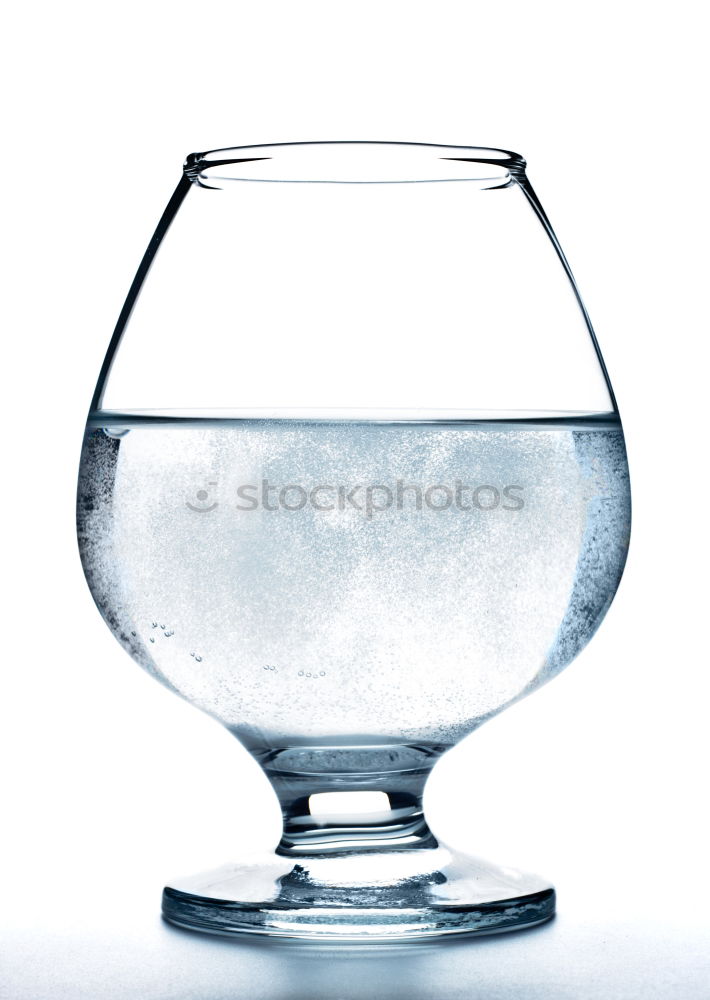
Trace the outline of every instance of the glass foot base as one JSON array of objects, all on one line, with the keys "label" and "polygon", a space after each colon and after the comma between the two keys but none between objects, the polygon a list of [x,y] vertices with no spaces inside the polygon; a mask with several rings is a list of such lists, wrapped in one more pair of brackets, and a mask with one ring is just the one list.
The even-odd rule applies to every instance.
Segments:
[{"label": "glass foot base", "polygon": [[540,878],[490,864],[440,847],[432,849],[332,856],[283,857],[273,853],[171,883],[163,892],[163,915],[169,922],[185,928],[226,935],[246,933],[317,940],[360,941],[417,939],[458,933],[483,934],[534,926],[551,918],[555,911],[555,891],[550,884]]}]

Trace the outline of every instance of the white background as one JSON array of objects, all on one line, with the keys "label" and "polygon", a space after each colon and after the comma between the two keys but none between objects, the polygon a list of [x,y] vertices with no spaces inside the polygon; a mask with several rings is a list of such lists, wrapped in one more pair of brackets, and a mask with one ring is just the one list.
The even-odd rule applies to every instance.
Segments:
[{"label": "white background", "polygon": [[[707,182],[706,57],[700,3],[409,2],[165,2],[79,3],[17,5],[4,29],[3,220],[3,562],[2,693],[4,958],[0,959],[0,995],[10,997],[322,997],[381,996],[702,997],[710,990],[700,942],[708,938],[707,707],[710,691],[707,632]],[[225,731],[142,674],[110,636],[84,585],[73,533],[74,490],[83,420],[108,338],[138,262],[188,151],[234,144],[328,138],[398,140],[502,146],[520,151],[571,262],[596,327],[624,418],[632,473],[634,520],[630,560],[617,598],[598,636],[561,678],[484,727],[444,758],[429,783],[428,810],[436,833],[468,850],[547,875],[558,885],[560,917],[549,928],[425,959],[402,956],[381,967],[375,986],[359,975],[332,959],[303,960],[170,931],[156,921],[160,889],[168,877],[220,863],[278,836],[277,805],[256,766]]]}]

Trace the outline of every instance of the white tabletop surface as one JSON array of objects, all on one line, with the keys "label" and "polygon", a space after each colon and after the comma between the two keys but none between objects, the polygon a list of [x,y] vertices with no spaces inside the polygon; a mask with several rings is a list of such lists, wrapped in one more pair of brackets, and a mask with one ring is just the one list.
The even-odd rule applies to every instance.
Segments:
[{"label": "white tabletop surface", "polygon": [[524,1000],[667,1000],[706,1000],[710,995],[710,937],[707,926],[685,926],[677,913],[664,915],[660,902],[657,911],[630,918],[623,899],[616,900],[607,919],[585,919],[570,898],[564,901],[555,920],[533,929],[492,936],[412,944],[337,947],[250,938],[226,939],[180,930],[163,923],[158,915],[159,893],[118,887],[113,909],[99,887],[83,893],[87,910],[80,916],[74,899],[68,921],[62,926],[62,899],[36,897],[36,918],[31,928],[4,930],[0,996],[5,1000],[184,1000],[369,1000],[376,997],[390,1000],[495,1000],[508,997]]}]

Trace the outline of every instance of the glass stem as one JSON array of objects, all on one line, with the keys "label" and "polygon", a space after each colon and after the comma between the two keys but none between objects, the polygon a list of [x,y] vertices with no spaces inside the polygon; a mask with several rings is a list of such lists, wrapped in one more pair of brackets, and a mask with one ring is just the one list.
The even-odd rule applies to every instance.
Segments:
[{"label": "glass stem", "polygon": [[277,794],[282,809],[284,828],[277,854],[294,858],[393,850],[433,849],[439,846],[425,820],[422,802],[423,789],[432,767],[445,748],[428,746],[337,748],[292,748],[255,754]]}]

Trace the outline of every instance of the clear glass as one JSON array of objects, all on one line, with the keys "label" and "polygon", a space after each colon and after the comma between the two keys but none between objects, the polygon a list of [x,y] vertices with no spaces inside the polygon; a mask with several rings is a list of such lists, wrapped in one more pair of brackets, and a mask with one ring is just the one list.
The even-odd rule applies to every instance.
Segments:
[{"label": "clear glass", "polygon": [[367,940],[492,931],[537,924],[554,913],[555,892],[547,881],[469,857],[438,842],[423,817],[422,792],[429,772],[442,754],[485,721],[556,675],[592,637],[615,594],[626,558],[630,521],[628,473],[619,413],[593,331],[561,249],[526,176],[524,159],[504,150],[419,144],[338,142],[242,147],[191,155],[135,277],[100,374],[86,429],[78,495],[78,531],[84,569],[93,597],[112,632],[136,661],[167,686],[224,724],[258,760],[281,802],[285,828],[277,849],[166,886],[162,910],[173,923],[206,931]]}]

